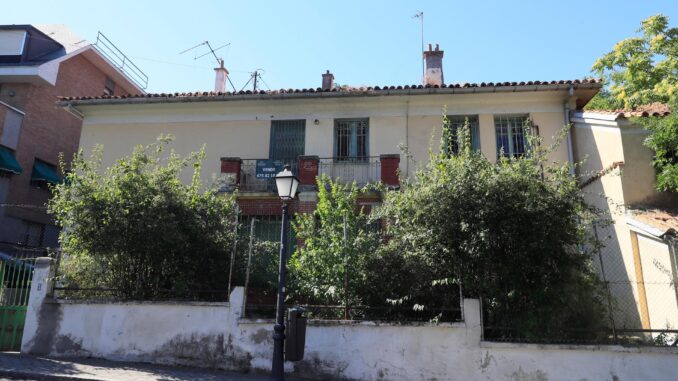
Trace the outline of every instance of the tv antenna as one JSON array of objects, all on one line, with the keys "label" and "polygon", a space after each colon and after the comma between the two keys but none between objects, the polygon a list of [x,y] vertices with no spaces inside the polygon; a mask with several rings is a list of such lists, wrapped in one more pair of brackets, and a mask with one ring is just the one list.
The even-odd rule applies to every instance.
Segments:
[{"label": "tv antenna", "polygon": [[[207,46],[209,51],[203,54],[194,56],[194,61],[206,56],[212,54],[220,68],[224,68],[224,62],[223,58],[218,57],[215,52],[223,48],[230,46],[232,44],[227,43],[216,48],[212,48],[211,44],[207,40],[203,42],[185,50],[180,52],[180,55],[188,52],[203,46]],[[225,77],[229,80],[228,81],[235,91],[235,87],[231,81],[229,77]]]},{"label": "tv antenna", "polygon": [[261,73],[265,71],[264,70],[260,68],[254,70],[254,71],[250,73],[250,78],[240,91],[242,91],[251,81],[253,84],[253,91],[257,91],[259,87],[258,85],[258,81],[260,81],[270,89],[268,85],[263,79],[261,75]]}]

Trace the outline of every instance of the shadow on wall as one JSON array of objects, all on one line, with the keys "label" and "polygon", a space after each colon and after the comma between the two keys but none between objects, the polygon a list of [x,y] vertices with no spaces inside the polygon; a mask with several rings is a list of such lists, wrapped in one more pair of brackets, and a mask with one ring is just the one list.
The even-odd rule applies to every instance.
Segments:
[{"label": "shadow on wall", "polygon": [[[604,192],[602,181],[595,181],[583,190],[589,194],[588,200],[614,220],[611,225],[604,227],[595,227],[595,233],[599,242],[602,246],[593,261],[600,278],[604,283],[611,297],[608,301],[608,307],[612,312],[609,322],[610,326],[618,329],[626,327],[636,329],[642,327],[640,314],[636,300],[636,291],[634,286],[635,274],[631,273],[634,268],[633,258],[629,255],[631,247],[630,246],[629,237],[622,237],[618,234],[623,234],[626,229],[624,223],[624,207],[614,203],[614,200],[607,201],[603,196]],[[620,176],[614,172],[605,176]],[[621,246],[625,243],[629,243],[626,248]]]}]

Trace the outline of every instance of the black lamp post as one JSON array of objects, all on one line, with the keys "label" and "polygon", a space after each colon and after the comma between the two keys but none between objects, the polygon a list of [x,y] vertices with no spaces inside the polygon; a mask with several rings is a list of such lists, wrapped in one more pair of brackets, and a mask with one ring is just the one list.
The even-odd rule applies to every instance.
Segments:
[{"label": "black lamp post", "polygon": [[271,380],[276,381],[284,381],[284,342],[285,338],[284,313],[284,303],[286,288],[286,271],[288,231],[288,210],[289,202],[295,197],[299,181],[297,177],[293,175],[289,165],[286,165],[283,171],[277,174],[275,178],[278,194],[282,202],[282,216],[281,237],[279,257],[279,273],[276,316],[276,322],[273,335],[274,345]]}]

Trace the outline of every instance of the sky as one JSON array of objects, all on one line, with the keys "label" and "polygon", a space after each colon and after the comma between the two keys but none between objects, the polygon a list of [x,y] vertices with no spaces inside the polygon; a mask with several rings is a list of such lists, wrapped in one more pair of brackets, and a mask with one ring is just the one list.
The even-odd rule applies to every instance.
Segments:
[{"label": "sky", "polygon": [[419,84],[421,80],[421,20],[412,17],[418,10],[424,13],[424,43],[438,43],[445,52],[443,63],[445,83],[575,79],[593,75],[589,70],[596,58],[611,50],[617,41],[634,35],[642,20],[660,12],[670,17],[672,26],[678,25],[678,0],[489,0],[407,1],[403,0],[287,1],[148,0],[82,1],[60,0],[1,0],[12,5],[0,7],[0,24],[65,24],[83,38],[95,42],[98,30],[102,32],[147,74],[149,92],[209,91],[213,89],[215,60],[210,54],[198,59],[194,58],[210,51],[204,45],[183,54],[179,53],[207,40],[214,48],[230,43],[216,52],[223,60],[238,91],[245,86],[253,71],[261,69],[260,89],[320,87],[322,73],[329,69],[335,76],[335,82],[342,85],[373,86]]}]

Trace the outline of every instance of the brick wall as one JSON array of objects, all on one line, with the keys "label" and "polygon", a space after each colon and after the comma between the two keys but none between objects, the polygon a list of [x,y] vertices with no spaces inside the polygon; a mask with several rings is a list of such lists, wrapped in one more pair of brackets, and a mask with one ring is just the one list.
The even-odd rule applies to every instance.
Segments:
[{"label": "brick wall", "polygon": [[[82,124],[81,120],[55,105],[59,96],[93,96],[102,95],[106,79],[106,75],[80,54],[60,63],[58,76],[55,85],[42,85],[5,83],[0,85],[0,100],[5,102],[25,112],[16,153],[17,159],[23,169],[23,174],[11,176],[7,199],[5,202],[13,204],[44,205],[50,196],[49,191],[30,186],[30,179],[35,158],[55,165],[59,165],[59,155],[63,154],[65,160],[70,161],[78,148]],[[48,224],[52,221],[44,211],[24,208],[6,208],[7,215],[22,219]],[[116,86],[116,91],[121,91],[130,84]]]}]

